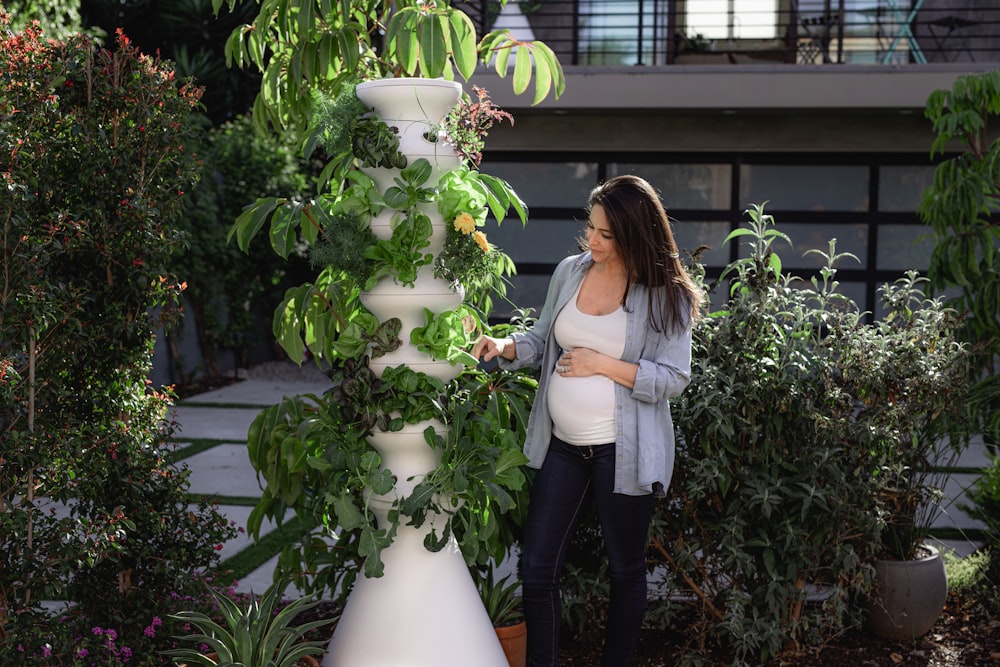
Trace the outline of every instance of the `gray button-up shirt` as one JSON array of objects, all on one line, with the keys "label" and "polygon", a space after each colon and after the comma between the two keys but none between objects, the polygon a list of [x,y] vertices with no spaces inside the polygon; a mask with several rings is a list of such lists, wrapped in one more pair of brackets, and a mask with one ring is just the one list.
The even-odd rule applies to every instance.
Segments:
[{"label": "gray button-up shirt", "polygon": [[[639,365],[632,389],[615,384],[616,459],[614,492],[629,495],[642,495],[654,492],[654,484],[659,483],[664,491],[668,488],[672,474],[675,452],[674,432],[668,399],[679,395],[690,381],[691,341],[690,323],[665,332],[655,331],[650,323],[648,287],[633,283],[627,299],[626,340],[622,359]],[[540,468],[545,458],[551,438],[552,424],[547,405],[546,394],[550,376],[561,353],[554,339],[553,326],[556,316],[576,291],[593,262],[589,252],[561,260],[551,278],[545,303],[533,327],[528,331],[514,334],[517,356],[513,362],[499,358],[503,367],[512,369],[535,365],[542,370],[526,433],[525,452],[531,467]]]}]

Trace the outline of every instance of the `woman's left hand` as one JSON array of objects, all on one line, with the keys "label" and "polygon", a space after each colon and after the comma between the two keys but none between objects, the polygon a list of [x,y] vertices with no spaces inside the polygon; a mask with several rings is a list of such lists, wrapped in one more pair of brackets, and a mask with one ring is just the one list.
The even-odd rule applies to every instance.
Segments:
[{"label": "woman's left hand", "polygon": [[584,377],[600,374],[600,363],[604,355],[592,349],[579,347],[565,352],[557,359],[556,370],[561,376]]}]

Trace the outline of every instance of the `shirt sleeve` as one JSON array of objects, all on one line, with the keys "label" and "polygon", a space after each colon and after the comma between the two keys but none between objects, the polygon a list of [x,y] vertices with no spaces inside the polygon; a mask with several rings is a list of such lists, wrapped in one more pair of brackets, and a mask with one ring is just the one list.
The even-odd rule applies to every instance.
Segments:
[{"label": "shirt sleeve", "polygon": [[691,352],[692,334],[690,322],[683,329],[666,332],[657,332],[649,327],[647,337],[646,351],[639,360],[635,383],[632,389],[632,396],[635,400],[650,403],[664,401],[680,395],[690,381],[691,369]]},{"label": "shirt sleeve", "polygon": [[579,260],[579,255],[563,259],[554,272],[549,284],[544,305],[537,319],[531,328],[526,331],[513,334],[512,337],[516,344],[517,356],[512,362],[502,358],[498,362],[501,368],[514,370],[525,367],[537,367],[541,363],[547,339],[560,305],[560,297],[568,280],[574,264]]}]

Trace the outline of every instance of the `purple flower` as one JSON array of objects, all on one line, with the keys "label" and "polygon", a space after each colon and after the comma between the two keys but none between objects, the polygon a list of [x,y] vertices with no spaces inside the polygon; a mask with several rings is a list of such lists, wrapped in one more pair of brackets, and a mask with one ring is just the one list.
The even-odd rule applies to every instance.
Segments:
[{"label": "purple flower", "polygon": [[92,632],[95,636],[99,636],[103,635],[103,629],[99,627],[96,626],[92,628]]},{"label": "purple flower", "polygon": [[89,653],[88,649],[86,648],[78,648],[76,651],[76,657],[81,659],[86,657]]},{"label": "purple flower", "polygon": [[52,648],[50,644],[45,644],[42,648],[42,657],[47,658],[51,657],[52,653]]}]

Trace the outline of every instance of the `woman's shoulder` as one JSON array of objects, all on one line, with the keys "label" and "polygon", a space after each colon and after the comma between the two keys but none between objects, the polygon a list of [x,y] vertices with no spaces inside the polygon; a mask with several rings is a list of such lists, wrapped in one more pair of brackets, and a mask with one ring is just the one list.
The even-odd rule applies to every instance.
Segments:
[{"label": "woman's shoulder", "polygon": [[553,275],[560,273],[569,273],[575,271],[583,271],[589,266],[591,259],[591,255],[589,250],[580,253],[568,256],[559,261]]}]

